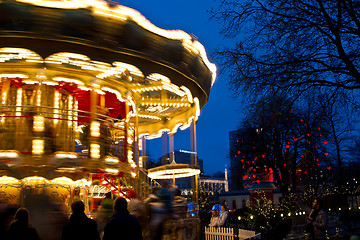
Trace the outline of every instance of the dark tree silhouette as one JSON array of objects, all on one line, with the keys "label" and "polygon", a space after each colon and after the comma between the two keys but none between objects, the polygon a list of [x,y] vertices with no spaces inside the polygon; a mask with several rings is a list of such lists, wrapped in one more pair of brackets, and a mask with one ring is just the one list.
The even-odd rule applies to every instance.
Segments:
[{"label": "dark tree silhouette", "polygon": [[360,2],[356,0],[295,0],[291,1],[285,0],[245,0],[241,1],[231,0],[219,0],[219,6],[209,11],[212,17],[222,25],[222,32],[226,38],[233,38],[234,46],[220,48],[215,52],[215,56],[223,72],[229,75],[231,85],[238,92],[249,93],[250,99],[255,99],[271,89],[290,92],[297,96],[313,87],[328,87],[328,92],[332,89],[340,88],[352,90],[360,88]]}]

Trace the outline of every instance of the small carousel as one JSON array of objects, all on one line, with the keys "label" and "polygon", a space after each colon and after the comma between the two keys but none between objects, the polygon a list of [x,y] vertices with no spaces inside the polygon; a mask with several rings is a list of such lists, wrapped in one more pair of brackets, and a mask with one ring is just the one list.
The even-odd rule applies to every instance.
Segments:
[{"label": "small carousel", "polygon": [[[103,196],[107,190],[116,195],[123,195],[128,189],[135,189],[140,196],[148,194],[149,180],[146,169],[146,140],[158,137],[165,133],[172,136],[180,129],[194,128],[202,107],[206,104],[215,76],[216,66],[208,61],[204,47],[188,34],[178,30],[174,31],[164,30],[153,25],[138,12],[125,6],[115,5],[99,0],[0,0],[0,86],[1,90],[0,107],[0,201],[21,206],[27,194],[43,194],[54,200],[68,205],[77,198],[89,203],[90,198]],[[187,166],[173,165],[151,172],[171,178],[185,171]]]}]

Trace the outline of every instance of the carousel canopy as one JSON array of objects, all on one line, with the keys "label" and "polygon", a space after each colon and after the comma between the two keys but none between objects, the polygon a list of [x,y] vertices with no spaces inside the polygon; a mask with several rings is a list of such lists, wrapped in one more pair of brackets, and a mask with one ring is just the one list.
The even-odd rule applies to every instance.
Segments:
[{"label": "carousel canopy", "polygon": [[75,94],[79,101],[79,110],[89,111],[89,91],[94,88],[98,94],[105,96],[105,105],[109,108],[110,116],[116,119],[124,119],[126,114],[124,101],[129,104],[129,113],[126,117],[130,120],[137,117],[139,135],[156,135],[164,131],[174,132],[179,128],[186,128],[194,118],[197,119],[201,109],[206,103],[216,76],[216,66],[208,61],[204,47],[190,35],[180,30],[166,30],[156,27],[138,12],[125,6],[109,4],[105,1],[95,0],[0,0],[0,42],[3,47],[0,51],[0,77],[13,79],[13,84],[46,84],[67,90],[70,94]]}]

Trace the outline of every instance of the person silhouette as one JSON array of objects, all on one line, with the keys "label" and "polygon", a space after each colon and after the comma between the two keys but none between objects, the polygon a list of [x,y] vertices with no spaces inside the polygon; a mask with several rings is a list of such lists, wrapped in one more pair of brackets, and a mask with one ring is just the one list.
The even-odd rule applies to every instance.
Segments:
[{"label": "person silhouette", "polygon": [[16,212],[14,218],[15,219],[11,222],[5,238],[6,239],[17,240],[21,240],[25,239],[30,240],[40,240],[40,238],[35,228],[32,227],[30,221],[30,216],[29,211],[25,208],[19,208]]},{"label": "person silhouette", "polygon": [[104,234],[102,240],[125,239],[138,240],[142,240],[142,230],[140,224],[138,220],[135,216],[130,214],[127,208],[127,202],[125,198],[119,197],[115,199],[113,207],[114,214],[112,218],[109,220],[104,229]]},{"label": "person silhouette", "polygon": [[325,212],[322,207],[323,205],[323,201],[321,198],[317,197],[313,202],[312,207],[312,209],[307,220],[307,229],[310,234],[312,240],[322,240],[326,239],[326,232],[328,224],[327,214]]},{"label": "person silhouette", "polygon": [[80,239],[95,240],[101,240],[97,231],[97,223],[93,220],[89,218],[85,215],[85,207],[83,201],[76,201],[71,204],[72,214],[68,222],[64,227],[62,233],[62,240],[76,240]]}]

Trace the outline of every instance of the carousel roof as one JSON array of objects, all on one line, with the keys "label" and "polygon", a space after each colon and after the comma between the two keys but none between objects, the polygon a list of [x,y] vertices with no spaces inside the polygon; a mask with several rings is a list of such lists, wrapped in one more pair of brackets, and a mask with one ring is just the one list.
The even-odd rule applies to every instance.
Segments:
[{"label": "carousel roof", "polygon": [[98,85],[98,94],[105,94],[115,118],[124,111],[122,103],[125,99],[132,103],[133,116],[137,116],[139,125],[138,134],[156,135],[165,130],[174,132],[179,128],[186,128],[194,117],[198,116],[201,108],[206,104],[216,73],[216,66],[208,61],[204,47],[193,37],[181,30],[166,30],[156,27],[138,12],[125,6],[115,5],[99,0],[0,0],[0,44],[5,47],[0,49],[0,69],[1,77],[31,81],[39,81],[39,76],[45,75],[46,79],[40,80],[50,85],[56,84],[82,95],[81,91],[86,91]]}]

